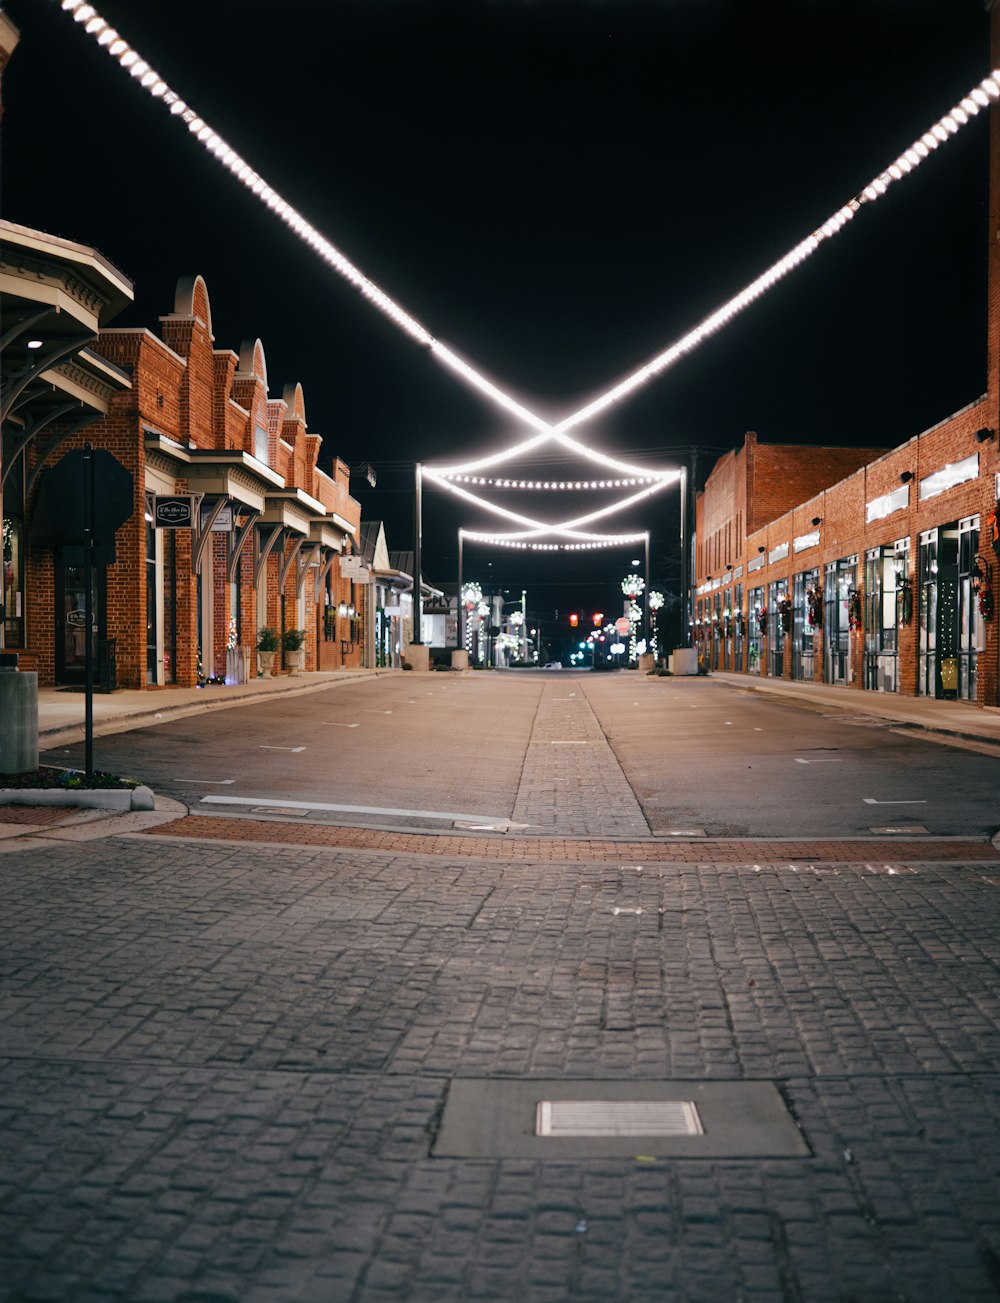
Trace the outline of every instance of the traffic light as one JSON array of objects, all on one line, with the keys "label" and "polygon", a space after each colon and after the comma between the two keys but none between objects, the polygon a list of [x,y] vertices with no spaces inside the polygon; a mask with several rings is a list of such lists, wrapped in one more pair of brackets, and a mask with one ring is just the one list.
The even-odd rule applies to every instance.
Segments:
[{"label": "traffic light", "polygon": [[579,623],[579,617],[578,613],[571,613],[569,616],[569,620],[570,626],[574,628],[578,627]]},{"label": "traffic light", "polygon": [[593,623],[596,628],[600,628],[603,624],[604,616],[604,612],[595,612],[593,616]]}]

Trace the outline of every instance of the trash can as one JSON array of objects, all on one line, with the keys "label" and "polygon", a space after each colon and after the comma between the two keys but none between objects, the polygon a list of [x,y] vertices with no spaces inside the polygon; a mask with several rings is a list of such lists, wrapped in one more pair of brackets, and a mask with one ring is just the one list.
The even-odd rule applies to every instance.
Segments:
[{"label": "trash can", "polygon": [[16,669],[16,665],[0,667],[0,717],[3,721],[3,727],[0,731],[0,775],[25,773],[38,768],[38,729],[37,674],[33,672],[20,672]]}]

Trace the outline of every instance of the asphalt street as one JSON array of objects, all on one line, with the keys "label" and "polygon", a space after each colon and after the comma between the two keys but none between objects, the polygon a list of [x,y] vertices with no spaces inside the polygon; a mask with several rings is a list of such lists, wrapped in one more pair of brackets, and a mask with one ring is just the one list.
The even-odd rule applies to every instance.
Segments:
[{"label": "asphalt street", "polygon": [[[992,834],[1000,824],[1000,747],[937,742],[865,713],[863,700],[834,711],[808,703],[779,701],[708,679],[663,679],[629,674],[562,673],[402,676],[362,682],[343,690],[265,701],[218,714],[202,714],[100,739],[95,753],[98,767],[133,775],[194,807],[206,797],[240,798],[258,805],[279,800],[303,801],[313,816],[367,822],[379,817],[387,824],[444,827],[465,816],[525,823],[536,831],[633,835],[694,828],[714,837],[831,837],[865,835],[878,826],[921,827],[936,835]],[[47,753],[53,763],[82,764],[82,745]]]},{"label": "asphalt street", "polygon": [[[130,767],[178,803],[174,823],[52,821],[52,812],[10,812],[40,835],[0,839],[0,1111],[0,1299],[84,1303],[378,1303],[382,1300],[675,1300],[679,1303],[960,1303],[1000,1298],[1000,851],[995,850],[997,757],[896,733],[862,717],[772,703],[713,682],[570,675],[398,676],[99,738],[99,765]],[[870,838],[866,797],[926,802],[905,817],[910,836]],[[781,830],[837,827],[838,834],[799,842],[791,859]],[[767,832],[738,844],[714,830],[754,824]],[[681,819],[704,832],[675,840],[662,822]],[[221,791],[248,805],[203,804]]]}]

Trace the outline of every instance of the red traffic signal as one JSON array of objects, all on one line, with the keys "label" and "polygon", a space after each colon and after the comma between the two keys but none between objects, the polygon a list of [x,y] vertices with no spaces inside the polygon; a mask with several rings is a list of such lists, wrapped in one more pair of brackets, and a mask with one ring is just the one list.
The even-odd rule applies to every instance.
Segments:
[{"label": "red traffic signal", "polygon": [[569,616],[569,620],[570,626],[574,628],[578,627],[579,623],[579,615],[576,613],[571,613]]},{"label": "red traffic signal", "polygon": [[595,612],[593,616],[593,623],[595,627],[599,628],[603,625],[604,616],[604,612]]}]

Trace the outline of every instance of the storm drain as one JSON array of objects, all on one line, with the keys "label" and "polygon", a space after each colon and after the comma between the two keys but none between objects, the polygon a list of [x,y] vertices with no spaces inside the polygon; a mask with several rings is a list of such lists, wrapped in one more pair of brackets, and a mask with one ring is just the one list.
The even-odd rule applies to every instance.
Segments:
[{"label": "storm drain", "polygon": [[652,1137],[702,1135],[703,1130],[696,1106],[692,1101],[595,1101],[563,1100],[538,1102],[536,1117],[536,1134],[540,1136],[609,1136]]},{"label": "storm drain", "polygon": [[570,1081],[458,1078],[451,1082],[432,1154],[436,1157],[561,1160],[596,1157],[705,1159],[788,1158],[805,1157],[811,1152],[774,1081]]}]

